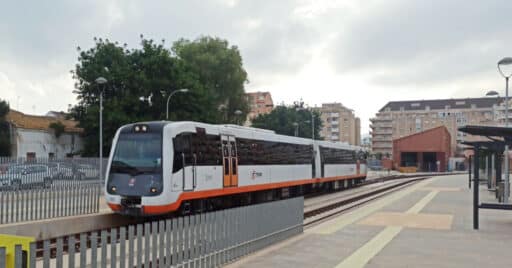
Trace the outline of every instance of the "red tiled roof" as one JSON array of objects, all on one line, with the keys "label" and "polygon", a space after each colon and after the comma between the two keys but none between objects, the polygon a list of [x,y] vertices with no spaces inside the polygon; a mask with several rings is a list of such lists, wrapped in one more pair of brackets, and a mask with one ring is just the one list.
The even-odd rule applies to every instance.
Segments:
[{"label": "red tiled roof", "polygon": [[28,115],[11,109],[7,115],[6,120],[18,128],[30,129],[41,130],[50,130],[49,125],[55,122],[59,122],[63,124],[65,128],[64,131],[69,132],[79,133],[84,132],[82,128],[77,127],[78,123],[77,121],[71,120],[61,119],[49,116],[44,116]]}]

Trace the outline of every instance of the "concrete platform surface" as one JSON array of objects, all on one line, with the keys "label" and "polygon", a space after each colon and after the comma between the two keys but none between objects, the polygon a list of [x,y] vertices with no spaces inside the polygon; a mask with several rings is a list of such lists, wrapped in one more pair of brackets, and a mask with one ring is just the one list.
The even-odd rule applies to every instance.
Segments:
[{"label": "concrete platform surface", "polygon": [[[472,230],[472,192],[467,185],[467,175],[452,175],[431,178],[382,198],[367,205],[308,229],[301,235],[246,257],[228,266],[235,267],[403,267],[512,267],[512,211],[492,210],[480,210],[480,230]],[[494,193],[487,191],[485,185],[481,185],[481,201],[494,201]]]}]

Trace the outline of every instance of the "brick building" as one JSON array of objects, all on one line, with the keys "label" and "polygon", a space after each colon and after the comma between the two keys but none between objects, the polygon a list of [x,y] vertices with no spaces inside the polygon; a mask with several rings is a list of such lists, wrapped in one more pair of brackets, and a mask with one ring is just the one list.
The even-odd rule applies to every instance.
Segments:
[{"label": "brick building", "polygon": [[249,106],[249,111],[245,125],[250,124],[250,121],[259,115],[262,114],[270,113],[274,106],[272,98],[270,92],[261,92],[257,91],[259,92],[246,93],[246,98],[248,102]]},{"label": "brick building", "polygon": [[446,171],[449,159],[452,155],[451,144],[451,137],[449,132],[445,126],[441,126],[393,140],[393,161],[395,168],[402,167],[415,167],[420,171],[438,171],[442,172]]}]

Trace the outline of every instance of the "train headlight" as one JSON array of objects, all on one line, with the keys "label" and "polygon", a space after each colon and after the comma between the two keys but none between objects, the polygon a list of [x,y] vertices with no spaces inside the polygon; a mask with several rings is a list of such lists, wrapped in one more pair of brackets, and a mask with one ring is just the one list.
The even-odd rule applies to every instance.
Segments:
[{"label": "train headlight", "polygon": [[117,189],[116,186],[112,186],[111,189],[112,192],[116,192]]},{"label": "train headlight", "polygon": [[147,130],[147,126],[143,125],[141,128],[143,132],[146,132]]},{"label": "train headlight", "polygon": [[154,187],[151,187],[150,190],[151,193],[156,193],[157,191],[158,190]]},{"label": "train headlight", "polygon": [[135,132],[139,132],[140,131],[140,127],[139,126],[135,126],[134,128]]}]

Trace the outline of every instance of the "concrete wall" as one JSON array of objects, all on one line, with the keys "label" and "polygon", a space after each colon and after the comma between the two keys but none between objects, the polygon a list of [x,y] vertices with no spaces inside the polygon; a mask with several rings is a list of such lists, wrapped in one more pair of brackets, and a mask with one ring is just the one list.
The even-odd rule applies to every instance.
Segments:
[{"label": "concrete wall", "polygon": [[35,153],[35,157],[49,157],[50,153],[53,153],[55,158],[63,158],[70,153],[75,153],[83,149],[83,143],[79,134],[64,133],[57,139],[53,132],[38,130],[22,129],[16,128],[14,131],[14,144],[15,150],[13,150],[13,157],[27,157],[27,153]]}]

